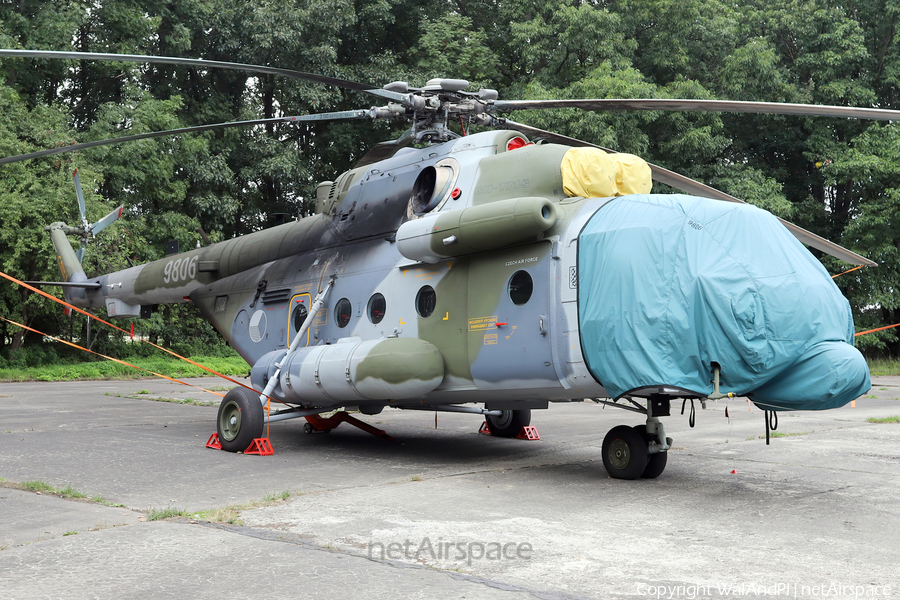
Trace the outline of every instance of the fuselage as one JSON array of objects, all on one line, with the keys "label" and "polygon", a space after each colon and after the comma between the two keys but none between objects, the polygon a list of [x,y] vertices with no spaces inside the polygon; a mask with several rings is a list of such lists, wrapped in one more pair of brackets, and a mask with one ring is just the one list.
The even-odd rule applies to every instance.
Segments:
[{"label": "fuselage", "polygon": [[[137,316],[142,306],[191,300],[254,369],[254,387],[262,388],[303,323],[311,319],[292,364],[286,364],[276,395],[307,407],[420,406],[480,402],[491,408],[540,407],[541,403],[607,396],[595,340],[585,344],[579,319],[592,299],[579,292],[579,264],[592,249],[579,242],[583,231],[616,197],[588,198],[566,194],[559,165],[570,148],[551,144],[507,149],[514,132],[486,132],[427,148],[402,150],[389,159],[353,170],[319,187],[318,213],[300,220],[93,279],[103,287],[71,294],[74,305],[107,308],[112,316]],[[314,299],[332,276],[337,276],[321,310],[307,315]],[[710,391],[702,373],[703,389],[687,389],[687,395],[705,396]],[[604,299],[617,314],[628,308]],[[403,340],[419,340],[427,345],[404,344]]]}]

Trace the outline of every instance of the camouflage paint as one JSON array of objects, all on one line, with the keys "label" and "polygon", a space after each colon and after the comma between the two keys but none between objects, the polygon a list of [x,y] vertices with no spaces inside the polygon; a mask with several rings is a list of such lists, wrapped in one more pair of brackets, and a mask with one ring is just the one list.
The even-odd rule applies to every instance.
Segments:
[{"label": "camouflage paint", "polygon": [[425,381],[443,377],[444,373],[442,353],[433,345],[417,338],[389,338],[380,341],[370,350],[356,368],[354,381],[358,384],[370,378],[394,385],[402,384],[414,380]]},{"label": "camouflage paint", "polygon": [[[321,312],[311,316],[307,347],[389,339],[382,352],[378,343],[361,363],[357,379],[396,385],[435,373],[429,362],[439,357],[444,378],[434,391],[406,399],[418,404],[535,398],[566,399],[573,385],[561,364],[580,361],[571,343],[555,344],[559,332],[573,334],[570,315],[550,309],[560,298],[559,240],[566,237],[581,204],[563,197],[559,161],[567,146],[533,146],[506,152],[506,142],[517,134],[491,131],[425,149],[405,148],[390,159],[345,173],[318,190],[322,214],[101,277],[104,289],[86,292],[90,303],[113,297],[132,304],[179,302],[188,297],[250,364],[270,365],[265,357],[286,347],[295,330],[290,319],[293,298],[314,297],[331,275],[338,276]],[[465,242],[463,254],[427,265],[399,255],[394,235],[403,223],[421,218],[412,209],[411,198],[419,176],[433,165],[452,170],[452,188],[435,190],[433,214],[442,227],[455,226]],[[509,279],[518,270],[528,271],[533,281],[533,297],[523,306],[515,306],[509,298]],[[422,351],[422,365],[385,350],[395,343],[414,345],[420,342],[435,350]],[[435,290],[435,312],[424,318],[416,312],[416,294],[427,284]],[[375,324],[368,314],[368,300],[377,292],[387,301],[383,320]],[[335,318],[335,307],[344,298],[351,304],[349,323],[341,328]],[[596,386],[578,386],[587,394],[603,390]]]}]

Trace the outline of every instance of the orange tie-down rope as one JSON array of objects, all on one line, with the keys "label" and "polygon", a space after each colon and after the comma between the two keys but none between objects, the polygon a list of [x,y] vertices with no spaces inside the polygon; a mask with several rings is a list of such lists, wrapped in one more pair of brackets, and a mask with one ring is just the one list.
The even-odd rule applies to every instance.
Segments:
[{"label": "orange tie-down rope", "polygon": [[860,265],[845,271],[831,276],[832,278],[833,279],[845,274],[855,271],[862,268],[867,265]]},{"label": "orange tie-down rope", "polygon": [[[856,337],[867,334],[892,328],[900,326],[900,323],[895,324],[873,329],[868,330],[860,332],[854,334],[854,337]],[[867,265],[860,265],[838,274],[832,276],[833,279],[845,274],[855,271],[862,268]]]},{"label": "orange tie-down rope", "polygon": [[854,337],[862,335],[892,328],[900,326],[900,323],[886,326],[865,331],[859,332],[854,334]]},{"label": "orange tie-down rope", "polygon": [[30,327],[0,316],[0,320],[7,322],[42,336],[78,349],[80,349],[108,360],[149,373],[155,376],[209,393],[224,397],[224,394],[210,390],[173,378],[169,377],[109,356],[94,351],[90,349],[39,331]]},{"label": "orange tie-down rope", "polygon": [[[21,286],[82,314],[128,335],[129,332],[68,303],[63,300],[23,282],[1,271],[0,276]],[[144,339],[139,339],[139,341],[146,343],[175,357],[191,364],[221,378],[259,394],[255,389],[205,366],[180,355],[170,350]]]}]

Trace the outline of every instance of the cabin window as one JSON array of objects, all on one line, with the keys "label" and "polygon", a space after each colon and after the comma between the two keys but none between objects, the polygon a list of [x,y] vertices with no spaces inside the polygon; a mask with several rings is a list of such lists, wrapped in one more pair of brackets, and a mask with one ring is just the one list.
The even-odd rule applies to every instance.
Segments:
[{"label": "cabin window", "polygon": [[386,301],[383,295],[379,293],[374,293],[368,302],[367,311],[369,319],[373,324],[378,324],[383,320],[386,309]]},{"label": "cabin window", "polygon": [[294,330],[299,331],[308,316],[308,309],[303,302],[298,302],[293,310],[291,318]]},{"label": "cabin window", "polygon": [[533,292],[533,281],[531,275],[526,271],[520,270],[513,274],[508,283],[508,293],[511,301],[516,305],[523,305],[527,303],[531,297]]},{"label": "cabin window", "polygon": [[423,286],[416,295],[416,310],[420,317],[426,318],[433,313],[436,305],[436,294],[434,289],[430,286]]},{"label": "cabin window", "polygon": [[342,298],[335,304],[334,313],[335,323],[341,328],[346,327],[350,322],[352,311],[352,307],[350,301],[346,298]]}]

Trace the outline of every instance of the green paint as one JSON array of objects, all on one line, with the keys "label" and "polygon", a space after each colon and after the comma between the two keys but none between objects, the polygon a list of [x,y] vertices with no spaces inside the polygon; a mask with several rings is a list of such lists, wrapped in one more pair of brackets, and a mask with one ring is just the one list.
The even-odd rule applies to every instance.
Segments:
[{"label": "green paint", "polygon": [[[507,293],[507,283],[512,275],[521,268],[521,264],[534,264],[530,262],[524,263],[520,261],[544,260],[550,249],[550,245],[547,241],[479,255],[477,260],[472,262],[468,284],[470,301],[468,309],[470,319],[479,319],[492,316],[498,316],[497,311],[502,296]],[[467,344],[470,363],[474,363],[478,355],[485,346],[485,334],[492,333],[490,329],[475,329],[468,334]],[[535,282],[535,284],[549,286],[551,282]],[[495,325],[493,332],[498,331]]]},{"label": "green paint", "polygon": [[[533,241],[555,224],[557,217],[556,205],[546,198],[528,197],[520,197],[446,213],[439,216],[435,222],[434,231],[430,236],[430,249],[436,256],[456,256]],[[455,242],[448,245],[443,241],[455,235]]]},{"label": "green paint", "polygon": [[538,146],[529,146],[482,159],[479,165],[479,174],[475,184],[473,199],[474,206],[506,199],[529,196],[544,197],[557,200],[565,197],[560,166],[563,156],[571,147],[554,144],[545,144]]},{"label": "green paint", "polygon": [[[314,215],[297,221],[218,243],[210,246],[171,256],[146,264],[135,280],[135,294],[141,294],[160,289],[178,288],[189,282],[198,282],[204,285],[278,259],[294,256],[326,247],[322,242],[327,236],[331,219],[322,215]],[[187,269],[179,271],[177,276],[173,276],[174,267],[166,267],[177,260],[193,260],[196,256],[196,264],[190,269],[192,277],[181,277],[187,274]],[[200,262],[217,265],[217,270],[210,272],[200,271]]]},{"label": "green paint", "polygon": [[[418,336],[432,344],[439,349],[443,357],[446,375],[472,381],[467,346],[466,337],[468,314],[467,308],[468,296],[468,281],[469,259],[458,259],[451,262],[440,263],[437,268],[448,270],[436,284],[432,285],[436,293],[436,306],[433,314],[426,318],[417,317]],[[407,277],[414,276],[417,268],[412,268],[407,271]],[[422,265],[421,269],[432,269],[436,267]]]},{"label": "green paint", "polygon": [[444,377],[444,364],[441,352],[433,345],[418,338],[388,338],[376,344],[359,365],[356,372],[356,381],[361,382],[368,378],[378,379],[391,384],[399,384],[415,380],[426,381]]}]

